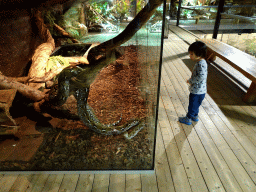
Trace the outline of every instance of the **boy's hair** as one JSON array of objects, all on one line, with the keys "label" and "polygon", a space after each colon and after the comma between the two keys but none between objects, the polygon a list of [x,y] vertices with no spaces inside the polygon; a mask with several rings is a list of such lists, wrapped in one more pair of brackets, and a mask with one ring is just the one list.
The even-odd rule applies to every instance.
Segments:
[{"label": "boy's hair", "polygon": [[188,51],[194,52],[195,55],[199,57],[205,58],[206,56],[207,50],[207,46],[205,45],[206,44],[200,41],[197,41],[193,43],[189,46]]}]

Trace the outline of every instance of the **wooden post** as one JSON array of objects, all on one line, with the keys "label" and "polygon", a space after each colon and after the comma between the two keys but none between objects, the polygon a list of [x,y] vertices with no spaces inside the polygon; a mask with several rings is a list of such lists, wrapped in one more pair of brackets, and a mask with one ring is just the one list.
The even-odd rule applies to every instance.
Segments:
[{"label": "wooden post", "polygon": [[211,38],[217,39],[218,32],[221,19],[221,13],[223,12],[224,4],[225,0],[220,0],[218,7],[218,10],[216,18],[215,23],[213,34],[213,37]]},{"label": "wooden post", "polygon": [[180,12],[181,8],[182,0],[179,0],[179,4],[177,14],[177,21],[176,26],[179,26]]}]

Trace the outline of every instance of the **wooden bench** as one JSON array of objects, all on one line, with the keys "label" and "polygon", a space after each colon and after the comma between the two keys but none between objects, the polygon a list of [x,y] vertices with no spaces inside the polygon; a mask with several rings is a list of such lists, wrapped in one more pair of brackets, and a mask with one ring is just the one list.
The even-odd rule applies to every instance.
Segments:
[{"label": "wooden bench", "polygon": [[197,39],[197,41],[201,41],[205,43],[207,46],[208,50],[206,59],[211,62],[215,60],[216,56],[220,58],[229,64],[234,68],[240,72],[246,77],[252,81],[252,82],[247,92],[243,98],[243,101],[248,102],[246,103],[256,102],[256,58],[238,49],[219,41],[215,39]]}]

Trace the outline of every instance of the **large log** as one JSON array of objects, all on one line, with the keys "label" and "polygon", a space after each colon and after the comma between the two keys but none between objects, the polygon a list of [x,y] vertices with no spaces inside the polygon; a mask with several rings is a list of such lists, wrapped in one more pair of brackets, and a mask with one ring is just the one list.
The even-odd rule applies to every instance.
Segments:
[{"label": "large log", "polygon": [[71,35],[62,28],[56,24],[54,24],[54,29],[59,32],[62,36],[69,38],[70,38],[73,43],[79,43],[81,42],[76,39],[72,37],[71,36]]},{"label": "large log", "polygon": [[[65,68],[69,66],[62,65],[58,64],[60,65],[54,66],[54,68],[44,74],[46,75],[42,77],[36,77],[32,79],[29,79],[28,82],[33,83],[44,83],[48,81],[50,81],[57,75]],[[80,65],[89,64],[88,60],[84,57],[63,57],[67,62],[68,60],[69,65],[73,66]],[[41,84],[37,84],[32,86],[37,89],[40,88]],[[51,62],[50,60],[47,62]]]},{"label": "large log", "polygon": [[35,22],[38,28],[40,38],[45,42],[38,46],[32,58],[32,62],[28,75],[31,79],[44,77],[45,75],[45,68],[49,58],[51,54],[55,48],[55,45],[54,40],[51,35],[50,32],[44,23],[44,21],[42,18],[41,12],[40,11],[36,9],[34,12],[34,16]]},{"label": "large log", "polygon": [[45,98],[45,94],[42,92],[38,90],[24,84],[17,82],[12,79],[7,77],[0,74],[0,90],[1,88],[6,89],[17,89],[17,91],[26,97],[32,100],[33,101],[39,101]]},{"label": "large log", "polygon": [[[66,66],[61,66],[54,70],[52,70],[46,73],[44,77],[36,77],[32,79],[31,80],[29,76],[21,77],[8,77],[8,79],[14,81],[19,82],[25,84],[28,82],[33,83],[44,83],[48,81],[52,80],[52,78],[59,74],[64,68]],[[88,60],[84,57],[62,57],[64,58],[68,61],[71,66],[89,64]],[[34,86],[33,86],[34,88],[36,87]]]}]

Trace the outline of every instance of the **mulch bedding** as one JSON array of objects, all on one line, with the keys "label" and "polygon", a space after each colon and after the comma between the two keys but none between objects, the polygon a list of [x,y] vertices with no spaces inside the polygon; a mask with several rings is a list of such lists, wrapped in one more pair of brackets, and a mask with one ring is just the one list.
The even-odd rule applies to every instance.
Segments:
[{"label": "mulch bedding", "polygon": [[[77,114],[76,101],[72,95],[67,101],[59,110],[67,111],[71,116],[66,115],[65,117],[58,116],[51,114],[52,119],[49,122],[54,126],[44,134],[44,141],[31,161],[27,162],[2,162],[0,165],[0,170],[32,170],[36,171],[45,170],[51,171],[72,170],[140,170],[153,168],[153,157],[154,138],[148,129],[155,129],[150,125],[146,126],[133,138],[129,140],[122,135],[103,136],[90,130],[77,118]],[[147,118],[148,110],[139,88],[140,84],[141,73],[138,61],[138,54],[137,47],[133,46],[123,47],[123,56],[100,71],[95,81],[91,86],[88,101],[89,105],[94,109],[95,114],[103,124],[108,124],[117,121],[121,118],[120,125],[128,121],[137,118]]]}]

